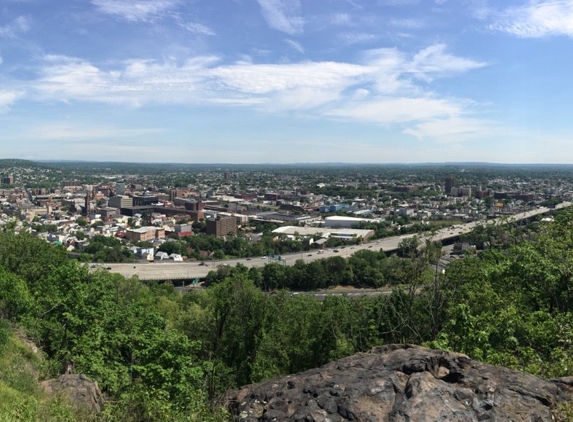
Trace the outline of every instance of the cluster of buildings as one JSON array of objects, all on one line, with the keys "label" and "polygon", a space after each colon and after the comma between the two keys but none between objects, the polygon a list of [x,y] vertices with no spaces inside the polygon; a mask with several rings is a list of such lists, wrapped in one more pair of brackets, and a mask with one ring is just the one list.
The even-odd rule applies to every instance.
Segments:
[{"label": "cluster of buildings", "polygon": [[478,198],[479,199],[492,198],[495,200],[511,199],[516,201],[531,202],[541,197],[545,198],[550,197],[555,194],[555,189],[546,190],[543,195],[532,193],[534,192],[521,190],[513,191],[497,191],[490,189],[483,189],[482,185],[462,186],[457,186],[455,176],[449,176],[445,178],[444,185],[444,190],[447,195],[454,197]]},{"label": "cluster of buildings", "polygon": [[484,189],[481,184],[460,184],[453,174],[444,178],[442,184],[407,175],[398,181],[379,177],[367,177],[358,173],[328,180],[321,173],[310,177],[289,174],[270,175],[261,171],[245,172],[224,171],[219,175],[207,172],[195,175],[196,182],[183,187],[171,187],[161,181],[124,175],[102,178],[101,182],[91,184],[81,180],[66,179],[51,187],[24,188],[14,176],[3,175],[0,191],[0,227],[10,223],[37,231],[39,235],[68,245],[72,248],[82,248],[93,235],[115,236],[135,243],[142,242],[160,243],[169,238],[188,236],[194,233],[194,224],[207,234],[222,238],[231,235],[247,235],[252,239],[258,239],[253,230],[253,223],[271,223],[281,226],[273,232],[278,237],[296,238],[306,236],[335,237],[348,240],[367,239],[375,233],[368,227],[385,221],[403,225],[417,221],[439,220],[470,221],[494,215],[522,212],[546,199],[548,194],[571,199],[570,185],[563,184],[559,189],[540,183],[536,188],[516,180],[495,179]]}]

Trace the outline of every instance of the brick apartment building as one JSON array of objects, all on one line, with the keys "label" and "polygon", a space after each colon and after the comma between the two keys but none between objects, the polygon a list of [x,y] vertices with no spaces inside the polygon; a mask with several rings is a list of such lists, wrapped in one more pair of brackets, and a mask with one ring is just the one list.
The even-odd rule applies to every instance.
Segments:
[{"label": "brick apartment building", "polygon": [[230,233],[237,234],[237,219],[234,217],[218,217],[215,219],[211,219],[206,221],[206,233],[209,235],[214,235],[219,238],[227,235]]},{"label": "brick apartment building", "polygon": [[135,229],[128,229],[126,232],[126,237],[128,240],[143,241],[148,241],[156,239],[161,239],[165,238],[165,231],[164,229],[151,226],[143,227]]}]

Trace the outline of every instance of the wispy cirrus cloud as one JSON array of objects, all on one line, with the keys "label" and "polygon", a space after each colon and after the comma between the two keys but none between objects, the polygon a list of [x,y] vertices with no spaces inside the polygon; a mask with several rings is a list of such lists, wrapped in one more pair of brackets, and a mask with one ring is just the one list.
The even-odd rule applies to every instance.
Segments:
[{"label": "wispy cirrus cloud", "polygon": [[411,55],[396,49],[379,49],[366,52],[361,63],[355,64],[340,62],[307,62],[276,64],[259,64],[244,60],[230,64],[221,64],[221,58],[214,56],[202,56],[183,61],[132,60],[120,63],[111,68],[104,68],[80,59],[61,56],[46,56],[43,69],[37,79],[29,84],[28,95],[42,101],[85,102],[97,102],[128,105],[137,107],[149,104],[165,104],[224,105],[249,108],[266,113],[295,113],[304,111],[308,115],[385,124],[409,124],[408,134],[421,138],[437,133],[440,125],[450,125],[450,131],[457,133],[473,132],[479,126],[472,117],[472,102],[453,98],[442,98],[428,90],[428,84],[435,79],[478,68],[486,64],[448,54],[444,45],[436,44]]},{"label": "wispy cirrus cloud", "polygon": [[404,132],[422,140],[430,139],[436,140],[440,143],[457,143],[478,138],[485,138],[502,132],[495,122],[487,120],[474,118],[467,115],[467,108],[463,106],[458,110],[460,114],[454,114],[433,118],[429,118],[424,121],[416,123],[410,128],[406,128]]},{"label": "wispy cirrus cloud", "polygon": [[372,34],[360,32],[361,33],[353,32],[346,32],[338,35],[338,37],[344,44],[349,45],[357,44],[371,41],[376,39],[376,35]]},{"label": "wispy cirrus cloud", "polygon": [[403,19],[392,19],[388,22],[390,26],[409,29],[418,29],[422,28],[426,26],[426,22],[424,20],[418,19],[413,19],[411,18],[407,19],[401,18]]},{"label": "wispy cirrus cloud", "polygon": [[0,37],[13,38],[19,35],[19,34],[27,32],[31,28],[31,23],[29,19],[24,16],[18,16],[17,18],[5,25],[0,27]]},{"label": "wispy cirrus cloud", "polygon": [[262,15],[270,28],[292,35],[301,34],[304,30],[304,19],[300,16],[301,10],[300,0],[258,0],[261,10]]},{"label": "wispy cirrus cloud", "polygon": [[418,4],[420,0],[379,0],[379,4],[390,6],[405,6]]},{"label": "wispy cirrus cloud", "polygon": [[210,28],[209,27],[199,23],[180,23],[180,26],[190,32],[195,34],[212,36],[216,35],[214,31]]},{"label": "wispy cirrus cloud", "polygon": [[349,87],[357,83],[372,71],[366,66],[333,62],[305,62],[286,64],[257,64],[241,63],[216,67],[210,70],[209,74],[216,86],[224,87],[225,91],[216,91],[219,98],[223,94],[226,99],[233,98],[241,102],[246,98],[251,100],[256,99],[252,106],[265,112],[310,110],[314,108],[326,107],[330,104],[339,100],[343,91]]},{"label": "wispy cirrus cloud", "polygon": [[119,17],[130,22],[150,22],[164,15],[168,11],[178,5],[178,0],[91,0],[93,5],[101,12]]},{"label": "wispy cirrus cloud", "polygon": [[330,23],[334,25],[346,25],[350,23],[351,21],[350,15],[347,13],[336,13],[330,17]]},{"label": "wispy cirrus cloud", "polygon": [[216,35],[214,30],[208,26],[198,22],[187,21],[175,10],[180,4],[180,0],[91,0],[93,5],[101,12],[107,14],[115,16],[132,23],[137,23],[139,22],[148,23],[165,18],[170,18],[174,20],[178,26],[193,34],[200,35],[212,36]]},{"label": "wispy cirrus cloud", "polygon": [[392,125],[403,126],[403,133],[411,135],[421,140],[434,140],[440,143],[457,143],[501,133],[494,121],[473,117],[472,101],[447,98],[437,98],[428,93],[415,97],[395,96],[379,96],[363,101],[356,101],[355,103],[328,111],[328,115],[359,121],[381,124],[388,126]]},{"label": "wispy cirrus cloud", "polygon": [[285,39],[285,42],[298,52],[302,54],[304,53],[304,49],[302,45],[298,42],[290,39]]},{"label": "wispy cirrus cloud", "polygon": [[64,100],[89,99],[96,101],[115,99],[119,102],[124,94],[152,94],[160,96],[165,92],[189,91],[208,86],[212,95],[217,96],[217,92],[233,92],[238,94],[261,95],[300,88],[335,89],[342,91],[358,85],[368,84],[378,93],[398,92],[410,94],[420,90],[414,84],[412,77],[426,81],[482,67],[487,64],[447,54],[445,45],[437,44],[422,50],[412,56],[394,48],[370,50],[364,53],[361,64],[338,62],[307,62],[279,64],[257,64],[245,60],[232,64],[219,64],[220,60],[217,56],[201,56],[183,61],[130,60],[114,68],[106,70],[81,59],[63,56],[52,55],[44,57],[44,65],[34,85],[38,92]]},{"label": "wispy cirrus cloud", "polygon": [[443,99],[437,99],[429,97],[379,97],[374,100],[359,104],[355,104],[351,107],[344,107],[333,109],[327,113],[333,116],[350,117],[355,120],[366,121],[386,124],[399,123],[440,118],[444,118],[461,114],[461,109],[460,105],[452,101]]},{"label": "wispy cirrus cloud", "polygon": [[505,32],[523,38],[538,38],[542,37],[563,35],[573,37],[573,0],[549,0],[547,1],[532,1],[528,4],[520,7],[508,8],[499,15],[495,23],[490,25],[490,29]]},{"label": "wispy cirrus cloud", "polygon": [[156,128],[150,128],[124,129],[113,126],[104,126],[100,125],[96,126],[83,123],[82,124],[74,123],[58,123],[52,124],[41,125],[31,128],[22,135],[28,138],[36,138],[60,140],[94,139],[119,138],[126,138],[137,137],[149,134],[159,133],[163,130]]},{"label": "wispy cirrus cloud", "polygon": [[208,65],[217,59],[213,57],[197,57],[181,63],[168,62],[158,63],[154,61],[134,60],[124,62],[122,67],[108,70],[101,69],[94,65],[81,59],[62,56],[46,56],[45,63],[37,80],[31,84],[31,89],[43,100],[57,98],[65,102],[81,101],[126,104],[137,106],[150,103],[171,103],[189,102],[189,97],[205,78],[202,74]]},{"label": "wispy cirrus cloud", "polygon": [[248,64],[244,63],[217,67],[210,70],[210,75],[214,76],[229,89],[251,94],[267,94],[272,92],[283,91],[305,87],[310,88],[342,88],[353,84],[353,80],[371,72],[367,66],[333,62],[306,62],[291,64]]},{"label": "wispy cirrus cloud", "polygon": [[467,71],[483,67],[487,65],[485,62],[479,62],[469,59],[455,56],[447,53],[445,44],[436,44],[422,50],[415,54],[412,60],[407,67],[408,72],[427,81],[435,77],[467,72]]}]

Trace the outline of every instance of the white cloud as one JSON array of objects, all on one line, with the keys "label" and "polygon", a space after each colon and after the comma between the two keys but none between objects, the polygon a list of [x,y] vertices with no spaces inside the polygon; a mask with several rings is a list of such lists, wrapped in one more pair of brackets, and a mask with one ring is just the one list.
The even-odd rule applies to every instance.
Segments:
[{"label": "white cloud", "polygon": [[470,0],[468,4],[468,10],[471,16],[476,19],[480,20],[484,20],[488,18],[496,13],[492,7],[489,3],[489,0]]},{"label": "white cloud", "polygon": [[356,82],[358,78],[371,72],[369,68],[359,65],[331,62],[308,62],[293,64],[240,64],[218,67],[211,70],[210,74],[217,77],[226,87],[245,93],[254,94],[265,94],[278,91],[285,91],[303,87],[326,88],[343,88]]},{"label": "white cloud", "polygon": [[424,80],[431,80],[433,77],[465,72],[486,66],[485,62],[477,62],[472,60],[454,56],[446,53],[446,46],[443,44],[436,44],[422,50],[416,54],[411,62],[406,66],[406,71]]},{"label": "white cloud", "polygon": [[445,118],[449,116],[461,114],[462,108],[454,102],[447,100],[422,97],[415,98],[403,97],[380,97],[373,101],[362,103],[353,103],[343,107],[332,110],[328,114],[333,116],[344,117],[348,117],[354,120],[366,121],[385,124],[410,122],[424,120],[440,118]]},{"label": "white cloud", "polygon": [[490,25],[491,29],[497,30],[509,33],[516,36],[526,38],[536,38],[550,36],[565,35],[573,38],[573,1],[569,0],[551,0],[547,1],[532,1],[527,5],[521,7],[506,9],[494,24]]},{"label": "white cloud", "polygon": [[0,26],[0,36],[8,38],[15,38],[18,34],[27,32],[31,26],[29,19],[23,16],[18,16],[18,17],[6,25],[4,26]]},{"label": "white cloud", "polygon": [[343,107],[327,112],[331,116],[386,125],[396,125],[402,128],[402,133],[411,135],[420,140],[433,140],[439,143],[458,143],[490,136],[494,134],[501,136],[494,122],[476,118],[470,116],[471,112],[468,102],[451,99],[433,98],[429,97],[379,97],[373,100],[361,102],[361,98],[357,97],[358,101],[347,103]]},{"label": "white cloud", "polygon": [[101,12],[120,17],[130,22],[147,22],[152,21],[159,16],[162,16],[165,12],[179,4],[177,0],[92,0],[92,2]]},{"label": "white cloud", "polygon": [[219,59],[214,56],[197,57],[184,62],[168,61],[161,63],[150,60],[132,60],[107,71],[81,59],[59,56],[45,56],[45,65],[38,80],[32,85],[43,97],[70,101],[77,100],[145,103],[149,101],[178,102],[183,98],[200,102],[201,98],[187,95],[199,91],[206,100],[216,100],[227,94],[235,102],[245,100],[244,96],[263,96],[280,92],[291,95],[293,90],[304,89],[320,91],[326,88],[337,94],[347,90],[354,91],[359,88],[374,89],[374,93],[381,94],[419,95],[424,90],[414,84],[410,76],[427,81],[454,73],[464,72],[485,65],[478,62],[446,54],[444,45],[435,45],[422,50],[411,58],[397,49],[386,49],[370,50],[364,54],[363,65],[337,62],[308,62],[277,64],[256,64],[246,60],[228,65],[217,65]]},{"label": "white cloud", "polygon": [[227,98],[214,98],[208,101],[213,104],[217,104],[235,106],[255,106],[264,105],[268,102],[263,98],[244,98],[239,97],[233,98],[225,97]]},{"label": "white cloud", "polygon": [[[419,139],[430,139],[437,140],[441,143],[454,143],[466,141],[480,137],[484,138],[490,136],[494,133],[498,132],[495,128],[495,123],[469,117],[465,117],[456,115],[450,115],[441,119],[429,119],[405,130],[404,133],[410,134]],[[503,136],[500,132],[498,136]]]},{"label": "white cloud", "polygon": [[300,43],[296,41],[288,39],[285,39],[285,42],[295,49],[297,51],[302,54],[304,53],[304,49]]},{"label": "white cloud", "polygon": [[460,134],[477,130],[479,122],[471,120],[473,104],[459,99],[440,98],[426,87],[433,79],[482,67],[483,63],[447,54],[444,45],[433,45],[411,56],[395,48],[371,50],[363,54],[362,64],[335,62],[307,62],[276,64],[259,64],[246,60],[230,64],[220,64],[220,58],[213,56],[202,56],[183,61],[130,60],[105,68],[80,59],[61,56],[46,56],[44,66],[38,79],[27,85],[28,97],[43,101],[96,102],[141,106],[152,104],[224,105],[238,107],[247,107],[264,112],[296,113],[300,111],[310,115],[382,124],[408,125],[408,134],[424,139],[433,135],[448,138],[450,133]]},{"label": "white cloud", "polygon": [[195,34],[214,36],[215,32],[210,28],[202,24],[198,23],[182,23],[181,26],[188,31]]},{"label": "white cloud", "polygon": [[409,29],[418,29],[422,28],[427,25],[426,24],[424,20],[418,19],[413,19],[409,18],[411,19],[392,19],[389,21],[389,25],[396,27],[406,28]]},{"label": "white cloud", "polygon": [[4,113],[8,112],[11,106],[16,102],[18,98],[22,96],[22,92],[17,92],[0,90],[0,113]]},{"label": "white cloud", "polygon": [[342,33],[338,35],[338,38],[345,44],[349,45],[361,43],[371,41],[377,37],[375,35],[366,33],[352,33],[348,32],[346,33]]},{"label": "white cloud", "polygon": [[135,60],[125,62],[122,68],[111,70],[103,70],[90,63],[74,58],[58,56],[46,56],[46,65],[43,69],[39,78],[32,86],[41,98],[46,100],[102,102],[107,103],[122,103],[138,106],[143,104],[156,102],[163,103],[171,102],[176,103],[197,101],[190,94],[194,93],[204,79],[203,73],[207,65],[217,60],[215,57],[198,57],[182,63],[167,62],[163,63],[157,63],[153,61]]},{"label": "white cloud", "polygon": [[414,5],[419,3],[419,0],[379,0],[379,3],[383,5],[394,6],[401,6]]},{"label": "white cloud", "polygon": [[369,96],[370,93],[369,90],[363,88],[359,88],[357,89],[356,89],[352,96],[353,100],[355,100],[359,101],[364,99]]},{"label": "white cloud", "polygon": [[350,20],[350,15],[346,13],[336,13],[330,17],[330,23],[334,25],[345,25],[350,23],[351,19]]},{"label": "white cloud", "polygon": [[14,21],[13,23],[15,28],[21,32],[26,32],[30,29],[31,25],[29,19],[23,16],[18,16]]},{"label": "white cloud", "polygon": [[300,14],[300,0],[258,0],[261,10],[263,16],[270,28],[286,33],[290,35],[294,35],[303,33],[304,22]]},{"label": "white cloud", "polygon": [[408,64],[407,56],[402,52],[394,48],[384,48],[367,51],[364,55],[364,62],[373,69],[372,80],[377,93],[382,94],[391,94],[395,95],[398,91],[403,95],[412,95],[416,93],[417,89],[406,76],[405,69]]},{"label": "white cloud", "polygon": [[302,86],[293,89],[289,92],[281,91],[273,93],[268,96],[269,99],[263,108],[259,107],[262,111],[269,112],[295,111],[293,112],[302,111],[307,112],[313,109],[318,110],[324,106],[335,102],[340,99],[340,91],[336,89],[309,87]]},{"label": "white cloud", "polygon": [[123,129],[112,126],[93,126],[82,124],[83,125],[68,123],[60,123],[56,124],[42,125],[28,130],[23,136],[29,139],[62,140],[84,140],[112,138],[113,139],[135,137],[158,133],[163,130],[157,128],[145,129]]}]

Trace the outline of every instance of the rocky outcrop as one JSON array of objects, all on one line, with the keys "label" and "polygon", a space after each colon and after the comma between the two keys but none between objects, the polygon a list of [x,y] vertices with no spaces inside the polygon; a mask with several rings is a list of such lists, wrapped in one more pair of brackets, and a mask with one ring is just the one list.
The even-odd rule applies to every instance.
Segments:
[{"label": "rocky outcrop", "polygon": [[56,379],[52,379],[41,382],[40,386],[48,395],[52,396],[61,395],[71,404],[76,407],[85,409],[91,412],[101,412],[104,402],[102,394],[98,386],[97,382],[91,380],[84,375],[78,374],[65,374]]},{"label": "rocky outcrop", "polygon": [[292,421],[325,422],[358,421],[424,422],[447,421],[515,421],[539,422],[552,420],[551,410],[557,403],[570,399],[573,394],[573,379],[547,380],[523,373],[474,361],[465,355],[409,345],[390,345],[376,348],[367,353],[357,354],[302,373],[269,380],[227,393],[224,398],[235,419],[244,422],[267,421]]}]

